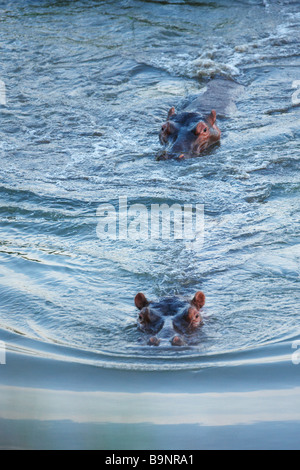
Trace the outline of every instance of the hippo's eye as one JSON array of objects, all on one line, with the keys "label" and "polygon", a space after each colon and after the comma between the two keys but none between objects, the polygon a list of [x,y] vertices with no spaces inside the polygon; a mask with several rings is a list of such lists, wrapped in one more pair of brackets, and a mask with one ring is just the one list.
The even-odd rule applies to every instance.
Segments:
[{"label": "hippo's eye", "polygon": [[206,133],[207,132],[207,128],[203,128],[205,129],[202,131]]},{"label": "hippo's eye", "polygon": [[139,320],[142,321],[143,319],[143,315],[141,313],[139,316]]},{"label": "hippo's eye", "polygon": [[161,128],[161,132],[162,132],[168,135],[171,134],[175,133],[176,129],[176,126],[172,123],[169,121],[167,121],[167,122],[163,124]]}]

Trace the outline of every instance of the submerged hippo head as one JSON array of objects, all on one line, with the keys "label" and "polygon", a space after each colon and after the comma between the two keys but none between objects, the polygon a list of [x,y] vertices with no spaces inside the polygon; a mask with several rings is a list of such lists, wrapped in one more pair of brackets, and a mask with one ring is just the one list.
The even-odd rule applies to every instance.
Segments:
[{"label": "submerged hippo head", "polygon": [[199,155],[206,149],[220,140],[221,133],[216,124],[216,111],[212,110],[209,116],[203,118],[199,113],[191,112],[184,112],[177,114],[175,108],[171,108],[168,114],[166,122],[162,125],[159,137],[161,144],[165,146],[165,150],[162,154],[158,156],[159,160],[174,158],[186,158]]},{"label": "submerged hippo head", "polygon": [[138,327],[144,332],[153,335],[160,333],[160,339],[156,336],[151,336],[148,342],[149,345],[159,345],[161,339],[165,338],[170,340],[172,345],[177,346],[185,345],[184,339],[177,334],[188,334],[196,330],[202,323],[202,317],[200,311],[205,303],[205,297],[204,293],[199,291],[195,295],[191,301],[179,297],[164,298],[155,302],[148,301],[144,294],[140,293],[135,297],[135,306],[139,309],[138,322]]}]

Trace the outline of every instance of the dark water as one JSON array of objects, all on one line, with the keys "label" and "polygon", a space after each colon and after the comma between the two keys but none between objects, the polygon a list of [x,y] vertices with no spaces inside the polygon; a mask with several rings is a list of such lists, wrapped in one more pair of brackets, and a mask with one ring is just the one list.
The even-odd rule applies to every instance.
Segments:
[{"label": "dark water", "polygon": [[[40,1],[0,2],[0,78],[6,87],[6,104],[0,105],[0,213],[1,219],[0,324],[7,351],[18,355],[21,369],[25,357],[50,358],[54,363],[63,357],[74,363],[88,363],[103,368],[136,371],[135,381],[147,371],[174,371],[213,369],[243,362],[239,354],[255,367],[256,362],[264,364],[285,360],[292,353],[291,342],[299,336],[299,251],[299,110],[294,81],[299,80],[299,32],[300,14],[298,1],[149,1],[125,0],[121,1]],[[237,113],[219,122],[223,137],[221,145],[202,157],[182,162],[156,162],[155,155],[160,148],[158,132],[169,108],[174,105],[178,108],[204,88],[208,80],[217,75],[235,79],[246,87],[237,105]],[[129,205],[144,204],[150,210],[151,204],[205,204],[205,240],[201,250],[192,251],[181,241],[100,240],[97,236],[97,207],[108,202],[116,207],[120,196],[127,197]],[[148,348],[136,327],[135,294],[141,290],[150,298],[176,294],[188,296],[201,289],[206,293],[205,322],[196,344],[182,350],[166,347],[155,349]],[[243,377],[236,387],[247,381],[247,370],[242,366]],[[280,378],[285,385],[285,369],[280,367]],[[295,368],[295,373],[293,387],[299,386]],[[8,372],[9,362],[1,370]],[[158,376],[153,379],[159,388]]]}]

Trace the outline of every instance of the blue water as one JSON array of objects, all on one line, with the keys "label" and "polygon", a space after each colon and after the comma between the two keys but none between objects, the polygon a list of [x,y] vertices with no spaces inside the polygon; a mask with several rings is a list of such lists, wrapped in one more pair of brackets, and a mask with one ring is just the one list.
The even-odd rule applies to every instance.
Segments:
[{"label": "blue water", "polygon": [[[263,445],[258,431],[251,431],[253,422],[259,423],[267,447],[296,446],[294,427],[300,418],[294,410],[297,397],[289,402],[288,394],[299,386],[299,370],[292,362],[292,344],[299,336],[299,267],[300,251],[299,228],[299,107],[294,99],[299,73],[299,32],[300,14],[298,1],[156,1],[121,0],[115,1],[40,1],[0,2],[0,78],[6,89],[5,104],[0,105],[0,221],[0,337],[6,348],[6,365],[0,365],[0,382],[3,386],[0,418],[10,433],[0,433],[2,447],[71,447],[72,425],[65,440],[46,437],[39,432],[28,442],[23,432],[52,419],[59,436],[61,419],[93,425],[90,413],[53,413],[47,402],[56,389],[80,392],[84,381],[87,391],[99,392],[102,404],[116,403],[113,419],[94,405],[102,439],[75,440],[74,447],[134,448],[136,435],[143,436],[137,447],[159,445],[138,427],[153,418],[152,426],[176,426],[159,441],[162,447],[180,447],[180,426],[220,424],[230,437],[229,427],[244,425],[248,430],[236,447]],[[237,112],[228,119],[218,120],[222,133],[222,144],[202,157],[180,162],[156,162],[155,155],[161,149],[157,135],[171,105],[179,108],[204,89],[208,80],[218,75],[236,80],[246,87],[237,104]],[[128,205],[143,204],[150,210],[152,204],[204,204],[205,238],[201,250],[191,251],[182,240],[101,240],[97,235],[97,208],[106,202],[117,207],[120,196],[128,198]],[[136,326],[135,294],[141,290],[151,299],[177,294],[191,297],[199,289],[207,295],[203,327],[196,342],[181,350],[170,347],[150,348]],[[182,394],[180,400],[185,401],[185,393],[203,394],[204,403],[212,403],[208,393],[253,393],[258,393],[250,408],[270,406],[267,418],[261,410],[246,420],[247,397],[229,411],[235,419],[223,421],[222,411],[208,405],[207,420],[200,419],[204,409],[190,406],[177,419],[164,404],[170,394]],[[139,393],[161,393],[161,422],[139,405],[135,414],[129,405],[131,389],[123,400],[100,395],[108,391],[122,393],[128,380],[139,383]],[[221,426],[214,442],[202,427],[204,447],[233,447],[235,431],[225,444]],[[23,413],[14,410],[14,404],[28,393],[28,403],[43,402],[39,411]],[[124,441],[115,439],[126,421],[137,428]],[[278,416],[279,397],[290,409]],[[279,434],[264,432],[274,422]],[[74,376],[67,381],[69,366],[75,367]],[[122,417],[127,404],[129,421]],[[234,369],[234,384],[227,380]],[[266,390],[283,389],[269,396]],[[191,439],[184,448],[198,444]]]}]

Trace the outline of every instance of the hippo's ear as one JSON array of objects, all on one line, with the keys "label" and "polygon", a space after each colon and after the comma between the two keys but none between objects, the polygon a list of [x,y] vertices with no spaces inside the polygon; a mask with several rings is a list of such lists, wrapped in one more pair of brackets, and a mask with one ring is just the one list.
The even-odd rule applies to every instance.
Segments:
[{"label": "hippo's ear", "polygon": [[205,305],[205,295],[203,292],[199,291],[195,294],[195,295],[191,303],[193,305],[199,310]]},{"label": "hippo's ear", "polygon": [[138,309],[141,310],[149,304],[149,303],[144,294],[142,293],[138,293],[135,298],[135,304]]},{"label": "hippo's ear", "polygon": [[216,111],[214,110],[212,110],[210,115],[206,118],[207,123],[212,127],[215,124],[216,120]]},{"label": "hippo's ear", "polygon": [[170,108],[170,109],[168,113],[167,119],[169,119],[172,115],[176,114],[176,111],[174,107]]}]

